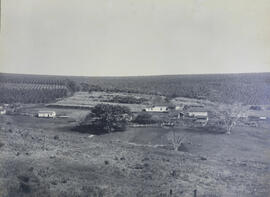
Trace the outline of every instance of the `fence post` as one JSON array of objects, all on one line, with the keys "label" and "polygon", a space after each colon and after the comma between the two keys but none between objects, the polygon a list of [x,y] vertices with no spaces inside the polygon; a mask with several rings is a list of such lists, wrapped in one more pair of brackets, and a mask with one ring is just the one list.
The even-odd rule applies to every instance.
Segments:
[{"label": "fence post", "polygon": [[195,188],[194,193],[194,197],[197,197],[197,190]]}]

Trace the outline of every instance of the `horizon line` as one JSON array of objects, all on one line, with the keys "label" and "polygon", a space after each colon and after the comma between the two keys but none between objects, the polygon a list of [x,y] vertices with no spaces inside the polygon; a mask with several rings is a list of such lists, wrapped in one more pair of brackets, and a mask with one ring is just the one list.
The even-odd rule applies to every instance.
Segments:
[{"label": "horizon line", "polygon": [[189,73],[185,74],[151,74],[133,75],[111,75],[113,76],[107,75],[75,75],[57,74],[49,74],[31,73],[23,73],[5,72],[1,72],[0,70],[0,74],[15,75],[26,75],[45,76],[51,76],[70,77],[91,77],[109,78],[134,77],[148,77],[167,76],[189,76],[211,75],[234,75],[253,74],[270,74],[270,71],[266,72],[245,72],[237,73],[233,72],[217,73],[199,73],[193,74]]}]

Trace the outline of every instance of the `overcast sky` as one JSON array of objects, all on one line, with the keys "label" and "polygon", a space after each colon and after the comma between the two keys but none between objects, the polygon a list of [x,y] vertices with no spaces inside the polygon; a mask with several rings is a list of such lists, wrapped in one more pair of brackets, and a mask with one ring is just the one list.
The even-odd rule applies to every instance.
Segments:
[{"label": "overcast sky", "polygon": [[2,25],[0,43],[0,72],[23,73],[67,75],[106,76],[178,74],[258,72],[270,72],[270,0],[264,0],[139,0],[2,0]]}]

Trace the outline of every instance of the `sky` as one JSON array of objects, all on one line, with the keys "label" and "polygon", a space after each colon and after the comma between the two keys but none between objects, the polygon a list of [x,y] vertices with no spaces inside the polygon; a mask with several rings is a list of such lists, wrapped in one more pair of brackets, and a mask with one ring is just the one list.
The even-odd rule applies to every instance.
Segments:
[{"label": "sky", "polygon": [[2,9],[0,41],[0,72],[35,74],[69,75],[86,76],[122,76],[182,74],[227,73],[270,72],[270,0],[264,0],[131,0],[19,0],[2,0]]}]

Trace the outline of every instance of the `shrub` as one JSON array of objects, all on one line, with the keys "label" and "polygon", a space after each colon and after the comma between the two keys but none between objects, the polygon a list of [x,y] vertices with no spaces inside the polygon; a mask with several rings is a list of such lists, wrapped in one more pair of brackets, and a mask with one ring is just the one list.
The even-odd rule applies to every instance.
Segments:
[{"label": "shrub", "polygon": [[250,110],[254,110],[259,111],[263,109],[259,106],[252,106],[251,105]]},{"label": "shrub", "polygon": [[157,122],[155,119],[153,119],[152,115],[148,113],[144,112],[141,113],[137,115],[137,116],[133,121],[134,123],[141,124],[153,124]]}]

